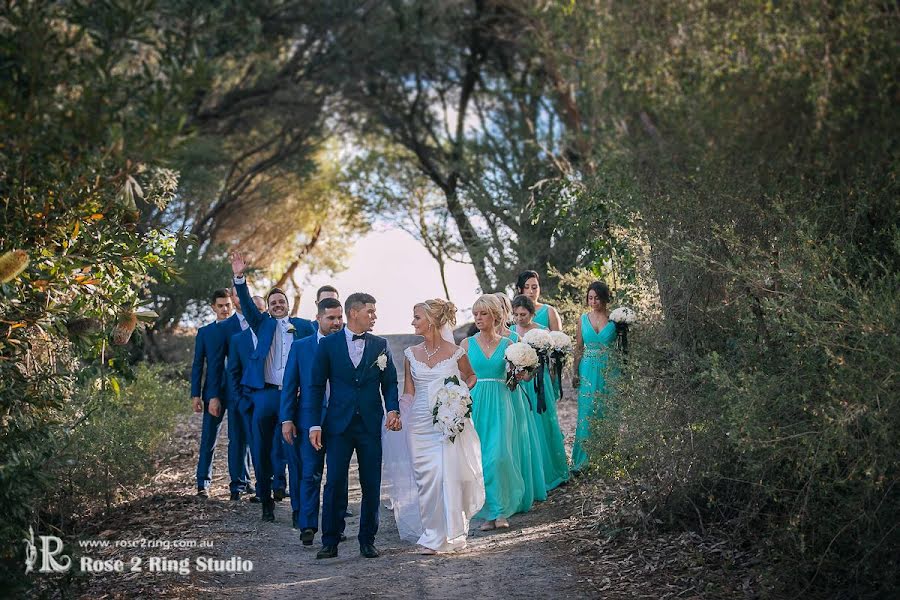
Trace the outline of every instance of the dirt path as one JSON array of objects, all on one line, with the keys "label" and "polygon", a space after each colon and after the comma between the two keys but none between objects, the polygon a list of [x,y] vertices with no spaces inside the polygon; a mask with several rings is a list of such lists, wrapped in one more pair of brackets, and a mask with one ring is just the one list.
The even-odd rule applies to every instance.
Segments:
[{"label": "dirt path", "polygon": [[[151,557],[190,561],[189,573],[118,573],[91,576],[83,588],[84,597],[130,597],[149,594],[160,597],[270,598],[309,595],[313,597],[472,598],[547,597],[596,597],[593,586],[584,578],[579,578],[566,535],[572,524],[576,503],[571,488],[560,488],[544,503],[535,505],[530,513],[512,517],[510,530],[486,533],[472,531],[468,550],[454,555],[424,556],[416,554],[414,545],[400,540],[391,512],[382,508],[376,544],[383,554],[379,559],[360,558],[356,541],[360,495],[355,462],[351,467],[350,506],[354,513],[347,525],[348,542],[341,544],[339,558],[317,562],[314,555],[320,547],[319,535],[313,546],[302,546],[298,531],[291,528],[289,498],[276,505],[276,523],[262,523],[259,504],[228,501],[226,456],[227,432],[224,424],[216,456],[211,499],[194,498],[194,473],[200,418],[192,414],[177,431],[172,446],[172,456],[163,461],[160,472],[147,488],[135,491],[135,501],[120,506],[104,520],[94,537],[113,540],[197,540],[213,547],[91,551],[98,558],[141,558],[143,568],[150,565]],[[232,557],[253,561],[253,571],[242,573],[200,573],[195,566],[197,558],[228,559]],[[560,403],[560,417],[570,444],[575,420],[575,402],[569,398]]]}]

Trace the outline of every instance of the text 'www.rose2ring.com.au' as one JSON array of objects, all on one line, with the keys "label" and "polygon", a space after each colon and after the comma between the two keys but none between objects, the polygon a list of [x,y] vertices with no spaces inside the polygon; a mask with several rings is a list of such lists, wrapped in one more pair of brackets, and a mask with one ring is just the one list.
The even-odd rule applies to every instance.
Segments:
[{"label": "text 'www.rose2ring.com.au'", "polygon": [[[161,556],[144,556],[142,550],[208,549],[213,547],[213,542],[205,540],[149,540],[144,538],[119,540],[81,540],[76,543],[81,553],[74,559],[65,553],[63,541],[58,536],[35,535],[29,528],[29,535],[25,539],[25,573],[62,573],[70,571],[74,567],[84,573],[167,573],[186,575],[195,572],[224,573],[245,573],[253,570],[253,561],[236,556],[225,558],[216,558],[205,556],[190,558],[173,558]],[[115,558],[99,557],[94,554],[120,549],[133,551],[143,554]]]}]

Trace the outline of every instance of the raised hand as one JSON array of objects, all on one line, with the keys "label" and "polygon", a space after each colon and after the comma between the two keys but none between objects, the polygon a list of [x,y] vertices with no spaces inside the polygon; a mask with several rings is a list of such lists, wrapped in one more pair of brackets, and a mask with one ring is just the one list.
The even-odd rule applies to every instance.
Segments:
[{"label": "raised hand", "polygon": [[231,255],[231,262],[233,274],[236,276],[240,276],[243,275],[246,265],[240,252],[234,251]]}]

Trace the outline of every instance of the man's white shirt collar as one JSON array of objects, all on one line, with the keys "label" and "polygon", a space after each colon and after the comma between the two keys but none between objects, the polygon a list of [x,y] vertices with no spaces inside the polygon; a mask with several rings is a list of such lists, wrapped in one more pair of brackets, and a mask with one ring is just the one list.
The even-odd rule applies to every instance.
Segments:
[{"label": "man's white shirt collar", "polygon": [[365,335],[364,333],[362,334],[358,334],[354,332],[347,327],[346,328],[346,325],[344,329],[347,340],[351,342],[354,341],[353,338],[354,335]]}]

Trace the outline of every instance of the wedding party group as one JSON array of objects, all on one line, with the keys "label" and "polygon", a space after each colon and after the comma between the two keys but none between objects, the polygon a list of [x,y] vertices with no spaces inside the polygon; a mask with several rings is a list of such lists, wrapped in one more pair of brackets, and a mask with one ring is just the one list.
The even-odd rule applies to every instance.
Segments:
[{"label": "wedding party group", "polygon": [[[238,502],[244,494],[261,505],[263,521],[274,521],[274,503],[290,496],[292,523],[304,545],[312,545],[321,525],[320,559],[337,557],[348,515],[349,468],[355,452],[361,493],[358,540],[362,557],[379,557],[375,543],[381,504],[393,512],[401,539],[416,543],[421,554],[453,552],[464,549],[473,519],[483,531],[509,528],[510,516],[528,511],[587,464],[591,418],[603,417],[610,381],[616,374],[614,352],[634,315],[628,308],[610,312],[611,294],[605,282],[593,282],[585,292],[586,307],[572,339],[562,331],[562,320],[556,308],[540,301],[540,276],[535,270],[520,273],[512,300],[503,292],[482,295],[472,304],[473,328],[457,345],[454,335],[457,308],[445,299],[427,299],[412,306],[412,329],[424,341],[404,349],[402,388],[387,339],[371,334],[377,318],[375,297],[354,292],[341,303],[338,290],[328,285],[317,290],[315,320],[291,317],[287,294],[275,287],[263,297],[250,295],[241,253],[232,253],[233,287],[216,291],[210,301],[217,320],[198,329],[191,378],[193,409],[203,415],[197,474],[197,495],[208,498],[217,433],[227,414],[230,498]],[[563,363],[573,358],[573,386],[578,395],[578,420],[571,460],[567,455],[556,407],[562,393]]]}]

